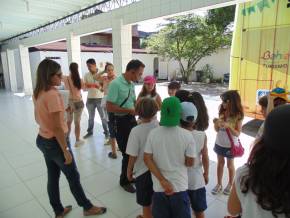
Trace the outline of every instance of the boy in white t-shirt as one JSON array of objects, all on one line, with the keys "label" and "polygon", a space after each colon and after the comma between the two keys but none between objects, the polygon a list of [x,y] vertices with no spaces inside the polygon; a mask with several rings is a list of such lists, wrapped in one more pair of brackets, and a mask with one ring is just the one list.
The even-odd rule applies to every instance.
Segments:
[{"label": "boy in white t-shirt", "polygon": [[159,108],[155,100],[150,98],[145,98],[137,103],[135,111],[139,115],[141,122],[140,124],[132,129],[129,136],[126,152],[129,156],[129,161],[127,171],[127,176],[129,181],[133,181],[133,174],[136,178],[136,191],[137,203],[143,207],[143,216],[138,216],[145,218],[152,218],[151,206],[152,202],[153,190],[153,185],[151,176],[150,172],[145,164],[143,159],[145,146],[147,138],[151,130],[159,126],[159,125],[155,117]]},{"label": "boy in white t-shirt", "polygon": [[207,208],[206,195],[206,191],[205,186],[208,182],[209,166],[209,159],[207,145],[207,140],[206,135],[204,131],[199,131],[195,130],[195,124],[198,114],[197,109],[193,103],[189,102],[182,102],[181,104],[182,108],[181,125],[182,128],[189,130],[192,134],[196,144],[196,149],[198,156],[194,162],[194,166],[188,168],[188,182],[189,184],[188,193],[193,211],[196,218],[204,218],[204,212]]},{"label": "boy in white t-shirt", "polygon": [[196,156],[195,145],[193,137],[190,131],[183,129],[179,127],[181,115],[181,104],[177,97],[169,97],[164,100],[161,109],[161,117],[160,126],[151,131],[148,137],[144,153],[144,162],[152,173],[153,187],[154,190],[152,212],[154,218],[170,218],[174,217],[183,218],[191,218],[190,205],[189,198],[187,193],[188,185],[188,178],[187,167],[193,166],[194,159]]}]

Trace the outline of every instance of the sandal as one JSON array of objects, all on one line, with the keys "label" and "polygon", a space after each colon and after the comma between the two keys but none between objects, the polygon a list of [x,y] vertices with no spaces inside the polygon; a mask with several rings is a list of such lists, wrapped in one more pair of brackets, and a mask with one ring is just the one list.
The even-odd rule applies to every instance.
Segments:
[{"label": "sandal", "polygon": [[[88,210],[85,210],[83,213],[84,216],[101,215],[104,214],[108,211],[107,210],[105,207],[98,207],[94,206]],[[94,210],[95,209],[97,210]]]},{"label": "sandal", "polygon": [[113,159],[117,159],[117,155],[112,152],[109,152],[108,155],[109,158]]},{"label": "sandal", "polygon": [[135,218],[143,218],[143,216],[141,215],[139,215]]},{"label": "sandal", "polygon": [[62,218],[66,216],[70,211],[71,213],[72,207],[73,206],[69,205],[65,207],[63,212],[59,215],[56,215],[55,218]]}]

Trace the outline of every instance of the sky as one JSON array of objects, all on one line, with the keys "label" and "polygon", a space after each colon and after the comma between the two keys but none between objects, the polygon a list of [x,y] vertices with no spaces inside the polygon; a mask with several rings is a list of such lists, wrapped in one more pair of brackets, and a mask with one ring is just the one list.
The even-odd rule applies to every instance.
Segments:
[{"label": "sky", "polygon": [[[150,32],[156,32],[160,30],[160,27],[157,26],[160,24],[165,24],[166,22],[164,18],[156,18],[156,19],[145,21],[138,23],[138,29],[139,31]],[[206,15],[206,11],[204,10],[198,10],[194,12],[194,14],[202,16],[204,16]]]}]

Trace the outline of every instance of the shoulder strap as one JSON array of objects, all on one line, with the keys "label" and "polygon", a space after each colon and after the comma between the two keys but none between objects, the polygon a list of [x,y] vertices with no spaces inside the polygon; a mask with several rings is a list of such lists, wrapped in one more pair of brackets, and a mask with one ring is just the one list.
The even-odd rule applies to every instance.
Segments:
[{"label": "shoulder strap", "polygon": [[232,147],[234,146],[234,142],[231,134],[229,129],[227,128],[226,127],[226,132],[229,139]]},{"label": "shoulder strap", "polygon": [[121,108],[125,103],[126,103],[130,96],[131,90],[131,88],[129,88],[128,96],[127,97],[120,105]]}]

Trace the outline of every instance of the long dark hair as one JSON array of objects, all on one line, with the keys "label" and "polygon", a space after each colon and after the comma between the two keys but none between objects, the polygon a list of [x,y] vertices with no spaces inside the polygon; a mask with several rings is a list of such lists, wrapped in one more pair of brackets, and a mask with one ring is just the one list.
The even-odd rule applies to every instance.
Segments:
[{"label": "long dark hair", "polygon": [[197,120],[195,122],[195,129],[199,131],[204,131],[208,128],[209,124],[209,117],[206,105],[202,96],[199,92],[193,92],[189,94],[189,101],[193,103],[196,107],[198,112]]},{"label": "long dark hair", "polygon": [[[233,118],[234,117],[238,117],[240,120],[244,118],[244,113],[241,101],[241,98],[237,90],[230,90],[225,92],[220,96],[223,101],[228,102],[229,102],[229,106],[228,110],[229,112],[228,116]],[[224,115],[225,115],[226,110],[223,108],[222,103],[219,108],[219,116]]]},{"label": "long dark hair", "polygon": [[73,85],[80,90],[82,88],[81,83],[81,81],[78,69],[78,64],[73,62],[72,62],[69,67],[69,69],[71,73],[71,78],[73,82]]},{"label": "long dark hair", "polygon": [[[145,84],[144,84],[140,93],[138,97],[145,97],[147,94],[146,87],[145,89]],[[157,94],[156,89],[156,85],[155,83],[154,88],[151,92],[151,94],[150,92],[151,97],[155,97]]]},{"label": "long dark hair", "polygon": [[37,70],[36,82],[36,86],[34,90],[34,98],[37,99],[41,91],[48,91],[51,87],[51,77],[52,77],[60,71],[61,67],[58,63],[50,59],[45,59],[39,63]]},{"label": "long dark hair", "polygon": [[272,212],[273,216],[277,218],[279,214],[285,214],[287,218],[290,218],[290,162],[289,153],[286,155],[283,151],[279,152],[278,151],[274,152],[273,150],[266,146],[265,147],[264,138],[262,137],[258,143],[254,146],[247,163],[250,172],[241,179],[241,187],[242,193],[247,193],[251,191],[256,195],[257,203],[265,210]]}]

